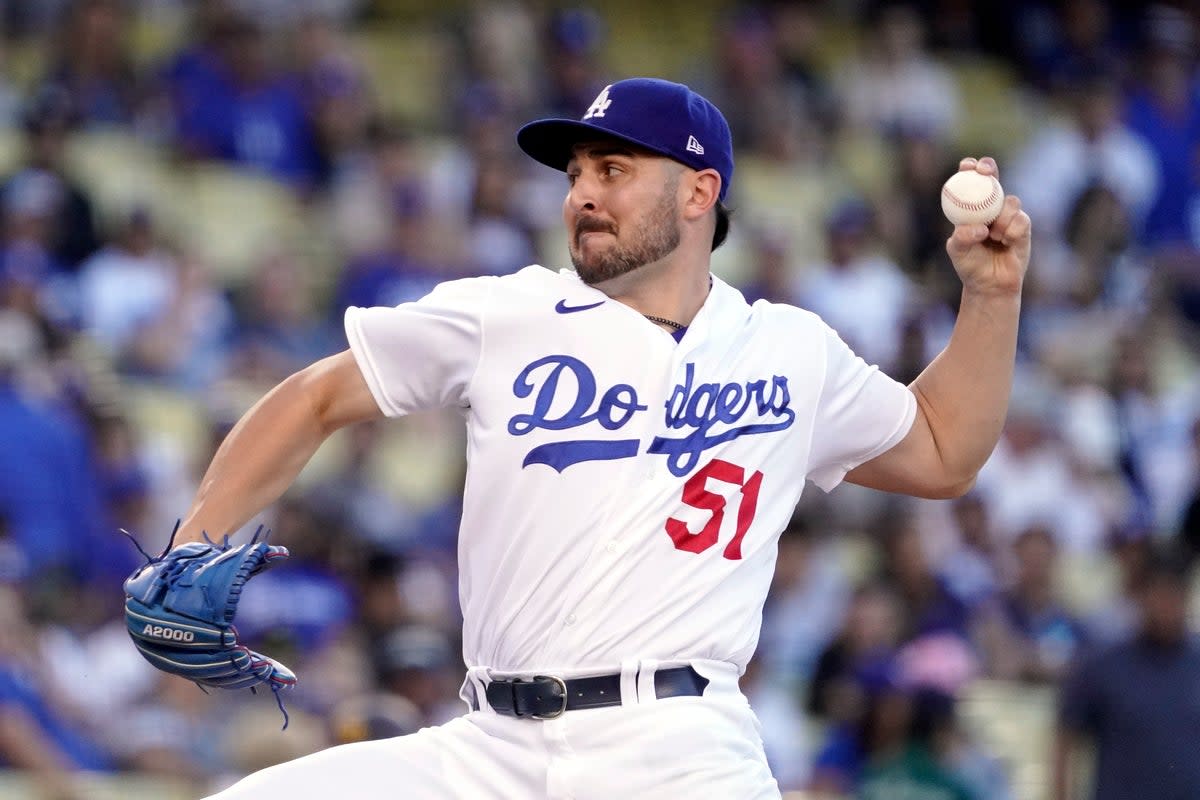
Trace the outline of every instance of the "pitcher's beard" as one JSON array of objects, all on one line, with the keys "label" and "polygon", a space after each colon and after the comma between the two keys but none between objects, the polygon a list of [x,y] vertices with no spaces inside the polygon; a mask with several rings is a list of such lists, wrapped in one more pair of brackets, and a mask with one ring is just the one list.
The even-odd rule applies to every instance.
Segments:
[{"label": "pitcher's beard", "polygon": [[674,191],[664,191],[660,202],[648,217],[637,227],[633,241],[624,245],[618,244],[603,252],[584,258],[578,245],[580,225],[576,226],[573,246],[569,248],[571,259],[577,273],[585,284],[594,285],[622,276],[643,266],[663,259],[679,246],[681,236],[679,227],[675,217],[675,200]]}]

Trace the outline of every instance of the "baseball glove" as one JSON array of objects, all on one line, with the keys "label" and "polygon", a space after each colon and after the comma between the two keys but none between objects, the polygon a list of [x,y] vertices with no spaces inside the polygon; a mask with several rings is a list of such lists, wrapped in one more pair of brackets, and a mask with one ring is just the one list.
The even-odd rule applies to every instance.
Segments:
[{"label": "baseball glove", "polygon": [[169,673],[180,675],[202,686],[230,689],[265,686],[275,692],[295,685],[297,678],[286,666],[241,644],[233,622],[244,585],[255,574],[287,557],[287,549],[261,541],[257,532],[250,542],[238,545],[192,542],[171,548],[134,572],[124,583],[127,630],[139,651],[154,666]]}]

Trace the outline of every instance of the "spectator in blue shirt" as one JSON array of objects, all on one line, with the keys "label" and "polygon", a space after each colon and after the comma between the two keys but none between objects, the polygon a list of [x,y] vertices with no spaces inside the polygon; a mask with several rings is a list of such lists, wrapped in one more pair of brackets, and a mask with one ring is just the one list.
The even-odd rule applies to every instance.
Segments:
[{"label": "spectator in blue shirt", "polygon": [[29,366],[40,358],[40,342],[32,321],[18,311],[0,311],[0,442],[0,515],[9,521],[11,537],[28,563],[29,574],[45,577],[57,569],[85,578],[98,566],[93,550],[101,544],[115,545],[100,491],[101,484],[92,457],[92,443],[82,419],[67,405],[53,397],[36,399],[23,389],[16,368]]},{"label": "spectator in blue shirt", "polygon": [[1056,595],[1055,572],[1058,561],[1058,548],[1052,533],[1043,526],[1032,526],[1021,533],[1013,546],[1016,573],[1013,586],[1004,593],[990,613],[984,615],[984,650],[988,652],[989,668],[994,677],[1040,682],[1058,682],[1084,643],[1082,624],[1061,604]]},{"label": "spectator in blue shirt", "polygon": [[388,239],[380,249],[358,256],[348,265],[336,289],[333,312],[335,319],[340,319],[347,307],[393,306],[423,297],[439,282],[459,276],[451,274],[448,268],[429,264],[426,239],[429,216],[424,190],[415,184],[391,187],[391,206],[393,220]]},{"label": "spectator in blue shirt", "polygon": [[1125,114],[1129,127],[1144,138],[1157,159],[1160,176],[1157,193],[1147,215],[1142,233],[1143,239],[1151,248],[1193,246],[1193,204],[1200,187],[1195,165],[1196,150],[1200,143],[1200,97],[1193,70],[1195,44],[1190,19],[1183,10],[1160,5],[1148,12],[1146,42],[1137,63],[1141,73],[1128,98]]},{"label": "spectator in blue shirt", "polygon": [[[33,93],[22,118],[23,159],[16,169],[0,183],[0,196],[9,197],[15,185],[33,175],[46,175],[54,180],[55,190],[45,211],[45,242],[49,255],[66,270],[72,271],[100,245],[99,236],[95,226],[92,203],[86,191],[71,178],[66,162],[66,148],[77,118],[69,96],[61,87],[45,86]],[[10,211],[0,207],[5,228],[10,227]]]},{"label": "spectator in blue shirt", "polygon": [[1073,799],[1071,761],[1081,743],[1090,742],[1095,751],[1094,800],[1193,800],[1200,796],[1200,761],[1195,754],[1196,742],[1200,740],[1200,646],[1187,628],[1190,573],[1187,560],[1174,552],[1156,552],[1148,563],[1138,599],[1142,616],[1139,631],[1132,639],[1104,649],[1085,659],[1063,685],[1054,760],[1053,800]]},{"label": "spectator in blue shirt", "polygon": [[74,4],[68,13],[53,62],[45,79],[46,84],[60,89],[68,96],[80,123],[85,126],[127,126],[133,123],[138,105],[138,79],[128,52],[128,18],[116,0],[83,0]]},{"label": "spectator in blue shirt", "polygon": [[231,17],[220,22],[214,39],[215,49],[210,60],[208,51],[198,52],[166,73],[171,85],[168,93],[175,105],[177,142],[185,154],[200,158],[218,159],[267,174],[302,189],[310,187],[317,178],[320,167],[312,126],[296,83],[274,69],[268,58],[263,32],[248,18]]}]

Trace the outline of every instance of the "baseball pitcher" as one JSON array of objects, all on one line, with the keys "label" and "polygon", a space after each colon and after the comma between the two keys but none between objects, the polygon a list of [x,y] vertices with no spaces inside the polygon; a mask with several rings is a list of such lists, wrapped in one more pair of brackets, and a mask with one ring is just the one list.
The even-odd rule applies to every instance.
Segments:
[{"label": "baseball pitcher", "polygon": [[[470,712],[445,725],[400,738],[341,746],[257,773],[215,796],[221,800],[432,799],[778,798],[753,713],[737,682],[755,648],[780,534],[809,479],[827,492],[844,480],[885,491],[946,498],[966,492],[1000,436],[1011,388],[1021,288],[1030,253],[1030,219],[1011,195],[992,224],[958,224],[946,246],[964,287],[958,319],[948,347],[906,388],[857,357],[819,317],[793,306],[747,301],[710,271],[710,253],[729,231],[726,199],[734,173],[730,131],[719,109],[684,85],[637,77],[608,85],[578,120],[538,120],[520,129],[517,142],[529,156],[566,173],[563,221],[574,271],[528,267],[513,275],[446,282],[419,301],[392,308],[350,308],[344,320],[350,348],[286,379],[245,414],[219,449],[169,551],[126,582],[130,632],[148,660],[206,685],[284,689],[296,680],[287,667],[240,644],[231,624],[243,582],[287,553],[260,540],[232,548],[222,539],[282,495],[325,438],[344,425],[438,407],[458,408],[468,429],[467,476],[458,556],[466,670],[461,695]],[[959,168],[996,176],[994,160],[967,158]]]}]

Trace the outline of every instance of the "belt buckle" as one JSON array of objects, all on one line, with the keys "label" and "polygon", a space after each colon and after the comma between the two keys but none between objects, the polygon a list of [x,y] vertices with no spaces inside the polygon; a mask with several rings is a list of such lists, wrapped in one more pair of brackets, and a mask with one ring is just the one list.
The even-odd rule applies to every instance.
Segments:
[{"label": "belt buckle", "polygon": [[562,716],[567,709],[568,695],[567,688],[563,679],[556,676],[542,675],[536,675],[532,680],[546,679],[552,681],[558,685],[562,693],[562,702],[560,708],[552,712],[544,714],[530,714],[532,718],[540,720],[551,720]]}]

